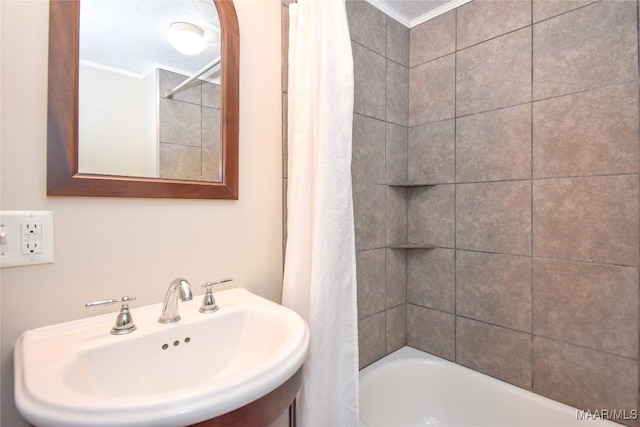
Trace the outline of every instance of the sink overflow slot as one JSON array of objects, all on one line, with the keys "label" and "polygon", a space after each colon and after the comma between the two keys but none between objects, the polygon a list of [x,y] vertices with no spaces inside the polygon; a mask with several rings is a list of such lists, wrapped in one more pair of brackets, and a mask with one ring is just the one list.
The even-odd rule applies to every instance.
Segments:
[{"label": "sink overflow slot", "polygon": [[[170,345],[166,343],[161,346],[162,350],[166,350],[169,346]],[[180,340],[176,340],[173,342],[173,346],[177,346],[180,344]],[[191,340],[191,338],[190,337],[186,337],[184,340],[185,343],[189,343]]]}]

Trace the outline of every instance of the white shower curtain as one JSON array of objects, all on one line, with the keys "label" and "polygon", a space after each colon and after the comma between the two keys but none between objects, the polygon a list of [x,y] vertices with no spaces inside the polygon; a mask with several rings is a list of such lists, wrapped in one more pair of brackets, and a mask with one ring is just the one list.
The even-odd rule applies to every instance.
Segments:
[{"label": "white shower curtain", "polygon": [[303,384],[298,401],[298,419],[302,427],[358,426],[358,351],[355,246],[351,175],[351,160],[354,80],[352,52],[344,0],[300,0],[290,6],[288,117],[288,144],[287,241],[282,304],[293,309],[308,321],[310,332],[309,354],[304,366]]}]

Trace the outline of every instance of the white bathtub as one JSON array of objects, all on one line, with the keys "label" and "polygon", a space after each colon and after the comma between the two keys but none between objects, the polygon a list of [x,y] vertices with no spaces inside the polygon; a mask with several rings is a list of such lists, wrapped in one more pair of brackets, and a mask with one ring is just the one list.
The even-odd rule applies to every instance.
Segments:
[{"label": "white bathtub", "polygon": [[601,426],[622,427],[618,424],[605,420],[577,419],[577,409],[527,391],[483,374],[409,347],[404,347],[360,371],[360,425],[369,427],[430,426],[465,427],[591,427]]}]

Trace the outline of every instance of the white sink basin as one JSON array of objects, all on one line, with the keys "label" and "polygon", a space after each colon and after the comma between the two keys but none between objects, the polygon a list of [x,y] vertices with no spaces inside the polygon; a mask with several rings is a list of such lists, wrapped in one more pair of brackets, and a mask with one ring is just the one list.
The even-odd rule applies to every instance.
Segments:
[{"label": "white sink basin", "polygon": [[49,326],[25,332],[16,343],[14,354],[15,374],[15,398],[18,409],[27,420],[36,426],[93,426],[177,426],[194,424],[239,408],[269,393],[290,378],[303,364],[308,347],[309,335],[307,324],[294,312],[240,288],[214,293],[220,310],[211,314],[198,313],[201,297],[178,304],[182,320],[173,324],[161,324],[156,322],[161,310],[161,304],[131,309],[133,319],[138,328],[130,334],[117,336],[109,333],[117,317],[115,313]]}]

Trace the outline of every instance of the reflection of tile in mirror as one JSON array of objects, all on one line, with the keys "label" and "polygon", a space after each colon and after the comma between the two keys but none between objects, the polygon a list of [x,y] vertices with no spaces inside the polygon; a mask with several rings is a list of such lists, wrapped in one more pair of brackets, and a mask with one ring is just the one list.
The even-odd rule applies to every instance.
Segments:
[{"label": "reflection of tile in mirror", "polygon": [[202,162],[203,180],[208,181],[221,181],[221,164],[220,121],[220,110],[202,106],[202,148],[203,146]]},{"label": "reflection of tile in mirror", "polygon": [[215,149],[219,154],[220,150],[220,114],[219,110],[212,108],[202,107],[202,146]]},{"label": "reflection of tile in mirror", "polygon": [[202,151],[202,177],[203,181],[210,181],[221,182],[221,166],[219,149],[203,148]]},{"label": "reflection of tile in mirror", "polygon": [[210,107],[220,109],[220,86],[214,83],[202,82],[202,105],[206,107]]},{"label": "reflection of tile in mirror", "polygon": [[160,117],[159,124],[160,142],[185,145],[197,146],[201,145],[201,106],[183,102],[161,98],[160,101]]},{"label": "reflection of tile in mirror", "polygon": [[170,179],[201,180],[201,148],[181,145],[160,143],[160,177]]},{"label": "reflection of tile in mirror", "polygon": [[[201,80],[196,80],[174,93],[173,100],[186,102],[198,105],[202,103],[202,99]],[[159,69],[159,93],[161,98],[164,98],[166,93],[172,90],[191,76],[189,76],[167,71],[165,70]]]}]

